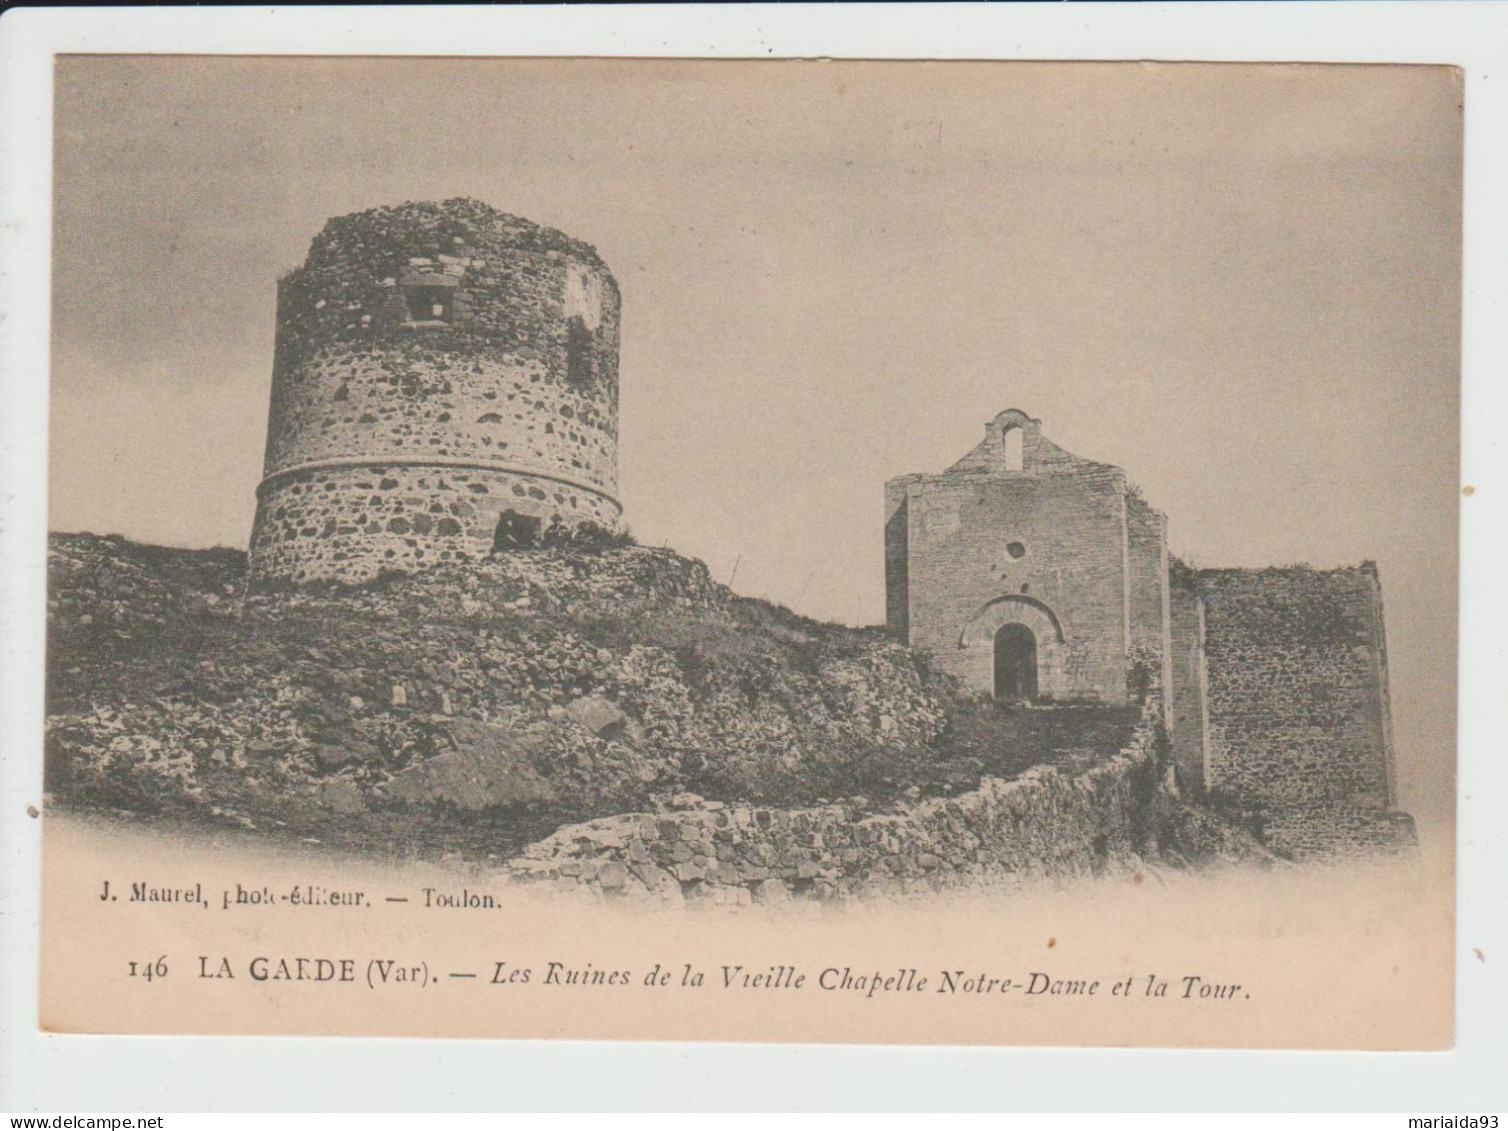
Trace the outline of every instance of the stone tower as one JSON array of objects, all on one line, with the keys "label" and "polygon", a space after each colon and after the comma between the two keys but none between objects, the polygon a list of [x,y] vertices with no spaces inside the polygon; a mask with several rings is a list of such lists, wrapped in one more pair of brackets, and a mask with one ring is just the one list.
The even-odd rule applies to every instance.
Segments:
[{"label": "stone tower", "polygon": [[306,261],[279,281],[273,384],[264,469],[251,543],[250,568],[258,579],[362,581],[388,569],[409,570],[486,556],[495,549],[530,543],[551,526],[616,528],[619,294],[614,278],[592,247],[553,230],[466,199],[379,208],[331,220],[313,241]]},{"label": "stone tower", "polygon": [[1167,686],[1169,646],[1169,578],[1165,516],[1139,497],[1121,469],[1075,456],[1043,437],[1038,420],[1009,409],[986,424],[984,440],[943,474],[901,476],[886,485],[886,576],[888,625],[900,639],[931,652],[939,665],[978,690],[1007,701],[1127,703],[1152,685]]}]

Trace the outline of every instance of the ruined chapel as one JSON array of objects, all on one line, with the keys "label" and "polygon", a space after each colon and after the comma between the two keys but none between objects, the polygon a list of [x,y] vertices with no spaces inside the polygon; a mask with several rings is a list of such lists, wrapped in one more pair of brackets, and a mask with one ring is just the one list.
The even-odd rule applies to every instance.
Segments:
[{"label": "ruined chapel", "polygon": [[1395,845],[1413,840],[1412,819],[1393,810],[1396,796],[1382,593],[1375,563],[1340,569],[1191,569],[1168,555],[1166,517],[1139,494],[1122,469],[1071,454],[1042,435],[1040,421],[1010,409],[990,420],[981,443],[941,474],[908,474],[886,483],[885,554],[888,628],[979,692],[1020,705],[1127,704],[1151,696],[1163,715],[1179,790],[1260,812],[1268,845],[1298,853]]}]

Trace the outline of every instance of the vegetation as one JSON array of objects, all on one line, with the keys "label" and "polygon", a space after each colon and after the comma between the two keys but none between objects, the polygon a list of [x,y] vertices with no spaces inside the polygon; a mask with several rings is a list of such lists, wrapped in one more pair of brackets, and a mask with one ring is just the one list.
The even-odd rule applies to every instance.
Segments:
[{"label": "vegetation", "polygon": [[[1135,708],[1012,709],[978,698],[878,629],[819,623],[764,601],[736,597],[711,581],[702,564],[601,531],[573,542],[500,553],[485,561],[353,586],[315,585],[247,593],[244,554],[174,550],[82,535],[53,538],[48,669],[49,781],[56,802],[194,817],[411,852],[507,853],[569,821],[659,807],[686,793],[728,803],[794,807],[847,798],[868,809],[974,789],[983,775],[1012,776],[1042,761],[1081,766],[1123,747],[1135,723]],[[433,783],[429,768],[460,757],[506,764],[500,780],[534,786],[459,800]]]}]

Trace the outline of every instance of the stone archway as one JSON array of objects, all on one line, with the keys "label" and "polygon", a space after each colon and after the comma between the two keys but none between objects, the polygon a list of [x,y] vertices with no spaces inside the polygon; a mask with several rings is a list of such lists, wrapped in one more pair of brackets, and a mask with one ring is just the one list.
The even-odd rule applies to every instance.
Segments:
[{"label": "stone archway", "polygon": [[1041,601],[1024,595],[1006,595],[986,603],[965,626],[959,640],[959,648],[965,653],[963,666],[966,682],[980,691],[1011,700],[1063,697],[1068,695],[1065,633],[1055,613]]}]

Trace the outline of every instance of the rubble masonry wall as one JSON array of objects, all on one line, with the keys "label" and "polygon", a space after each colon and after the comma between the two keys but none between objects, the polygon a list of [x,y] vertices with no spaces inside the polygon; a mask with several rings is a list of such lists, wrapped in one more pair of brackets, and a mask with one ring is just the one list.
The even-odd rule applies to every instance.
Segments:
[{"label": "rubble masonry wall", "polygon": [[1270,808],[1338,804],[1383,809],[1394,803],[1391,728],[1388,710],[1380,585],[1373,565],[1323,571],[1306,568],[1201,571],[1198,580],[1203,604],[1207,695],[1209,788]]},{"label": "rubble masonry wall", "polygon": [[917,802],[896,812],[859,817],[842,803],[797,811],[720,805],[666,813],[623,815],[562,828],[509,863],[510,874],[524,882],[549,883],[562,890],[586,888],[594,894],[735,905],[783,901],[790,898],[837,899],[931,891],[1049,876],[1088,874],[1111,858],[1127,859],[1145,850],[1157,793],[1164,778],[1158,767],[1157,710],[1147,710],[1127,746],[1106,761],[1078,775],[1041,765],[1012,780],[987,778],[971,793]]}]

